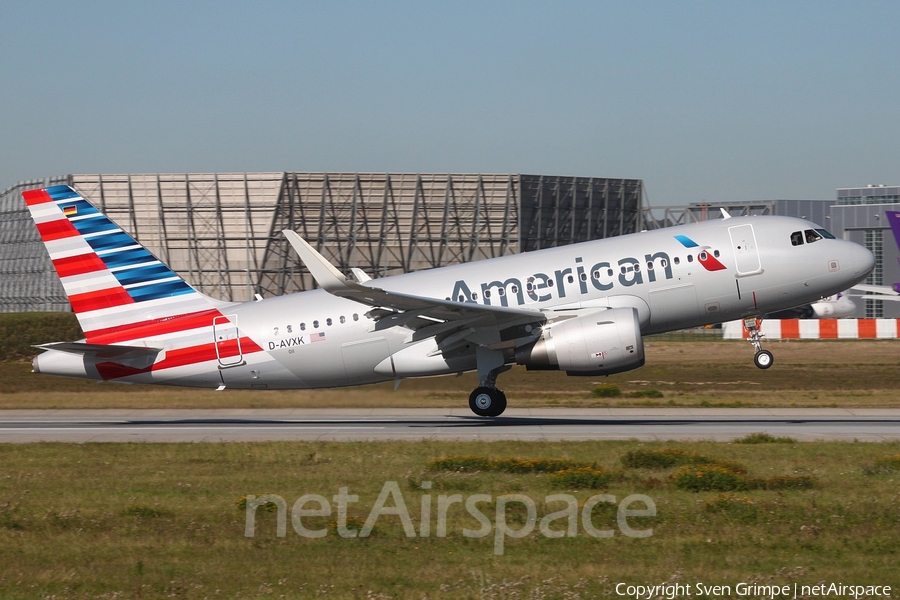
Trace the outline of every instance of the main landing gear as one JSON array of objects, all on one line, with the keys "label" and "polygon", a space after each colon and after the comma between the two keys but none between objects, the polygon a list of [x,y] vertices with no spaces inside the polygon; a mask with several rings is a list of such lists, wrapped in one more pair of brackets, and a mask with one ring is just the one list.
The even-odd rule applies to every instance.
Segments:
[{"label": "main landing gear", "polygon": [[480,386],[473,391],[469,398],[470,409],[477,415],[483,417],[496,417],[502,414],[507,406],[507,400],[503,391],[496,389],[496,379],[499,374],[512,368],[505,364],[502,352],[478,346],[476,350],[476,357]]},{"label": "main landing gear", "polygon": [[774,358],[771,352],[762,349],[761,340],[763,336],[759,331],[762,320],[755,317],[744,319],[744,326],[748,332],[749,340],[756,350],[754,358],[754,364],[761,369],[768,369],[774,362]]},{"label": "main landing gear", "polygon": [[495,417],[500,415],[506,408],[507,404],[507,400],[504,392],[495,388],[485,387],[477,387],[471,394],[469,400],[469,405],[471,409],[476,415],[484,417]]}]

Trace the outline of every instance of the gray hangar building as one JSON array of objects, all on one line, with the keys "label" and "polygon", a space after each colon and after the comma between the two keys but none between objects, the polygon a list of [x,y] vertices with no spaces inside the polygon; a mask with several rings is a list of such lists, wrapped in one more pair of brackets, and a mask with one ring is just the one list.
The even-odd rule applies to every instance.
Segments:
[{"label": "gray hangar building", "polygon": [[296,231],[343,271],[358,266],[373,278],[636,232],[642,228],[643,180],[515,174],[447,174],[270,172],[266,173],[80,174],[20,182],[0,195],[0,312],[71,310],[20,193],[26,189],[69,184],[201,292],[220,299],[239,301],[309,289],[315,284],[281,233],[284,228]]}]

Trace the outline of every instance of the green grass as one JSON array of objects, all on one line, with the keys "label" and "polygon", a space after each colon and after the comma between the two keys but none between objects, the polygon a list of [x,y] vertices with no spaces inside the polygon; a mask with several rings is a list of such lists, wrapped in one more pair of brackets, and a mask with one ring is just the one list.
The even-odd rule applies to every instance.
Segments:
[{"label": "green grass", "polygon": [[29,359],[41,352],[32,345],[58,341],[68,341],[80,339],[83,335],[75,317],[74,313],[5,313],[0,315],[0,361],[19,360]]},{"label": "green grass", "polygon": [[[813,584],[823,580],[899,586],[900,510],[895,472],[866,475],[866,467],[900,454],[900,445],[814,442],[798,444],[650,443],[613,442],[374,443],[64,444],[0,445],[0,598],[37,598],[395,598],[591,598],[613,596],[615,582],[639,584],[672,580],[727,584],[743,581]],[[398,516],[381,516],[369,537],[341,538],[335,516],[303,517],[303,526],[328,532],[315,540],[297,535],[290,519],[291,506],[304,494],[318,494],[331,501],[342,486],[360,498],[348,507],[348,529],[359,532],[386,481],[396,481],[418,534],[424,498],[429,497],[433,516],[441,496],[487,494],[493,499],[480,506],[493,522],[498,496],[524,495],[535,500],[538,521],[565,505],[544,503],[545,496],[570,493],[581,509],[594,494],[612,494],[618,502],[632,494],[647,494],[656,505],[656,517],[628,517],[630,527],[654,530],[649,538],[631,538],[619,532],[615,503],[598,502],[591,513],[596,528],[614,530],[611,538],[586,536],[579,517],[576,537],[547,538],[536,531],[520,539],[505,539],[505,553],[494,555],[494,534],[478,539],[461,536],[462,528],[478,529],[479,523],[457,504],[448,509],[447,537],[437,537],[434,515],[429,536],[408,538]],[[752,489],[727,493],[679,489],[672,476],[678,468],[622,468],[621,458],[629,452],[669,450],[742,465],[755,478],[816,478],[814,489]],[[490,464],[570,465],[568,471],[618,474],[601,482],[539,469],[442,469],[436,461],[450,457],[483,457]],[[271,505],[256,511],[255,537],[244,537],[246,513],[240,500],[269,493],[284,498],[288,511],[285,537],[276,537],[278,510]],[[507,522],[514,528],[526,524],[525,505],[507,504]],[[566,519],[552,527],[564,531]]]}]

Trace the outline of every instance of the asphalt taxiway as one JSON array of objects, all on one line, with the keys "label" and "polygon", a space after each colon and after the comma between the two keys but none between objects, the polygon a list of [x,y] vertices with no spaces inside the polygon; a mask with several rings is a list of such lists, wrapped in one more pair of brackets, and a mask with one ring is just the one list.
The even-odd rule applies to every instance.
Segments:
[{"label": "asphalt taxiway", "polygon": [[466,409],[307,409],[113,410],[0,410],[0,443],[56,442],[199,442],[288,440],[317,441],[430,440],[454,441],[639,439],[644,440],[731,440],[757,431],[777,436],[789,436],[799,440],[900,441],[900,409],[846,409],[832,408],[808,409],[613,408],[571,409],[559,408],[511,409],[498,418],[478,418]]}]

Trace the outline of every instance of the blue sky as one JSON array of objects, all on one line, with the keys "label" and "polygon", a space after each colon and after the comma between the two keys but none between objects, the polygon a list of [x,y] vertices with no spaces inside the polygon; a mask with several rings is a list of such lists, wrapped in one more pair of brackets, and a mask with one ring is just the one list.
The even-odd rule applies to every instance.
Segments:
[{"label": "blue sky", "polygon": [[164,2],[5,2],[0,48],[0,190],[26,178],[72,173],[235,171],[509,172],[643,178],[652,205],[679,204],[702,200],[831,199],[837,187],[900,182],[900,2],[716,2]]}]

